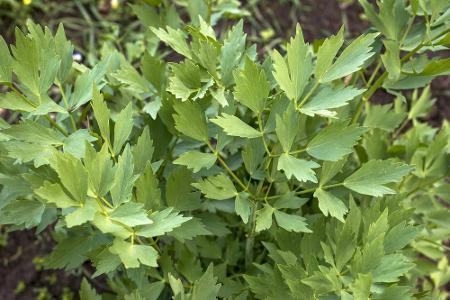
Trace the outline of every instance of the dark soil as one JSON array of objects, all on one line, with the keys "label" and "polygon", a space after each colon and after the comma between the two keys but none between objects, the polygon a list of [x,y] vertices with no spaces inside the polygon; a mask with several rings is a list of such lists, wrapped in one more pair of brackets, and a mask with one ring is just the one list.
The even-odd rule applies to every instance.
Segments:
[{"label": "dark soil", "polygon": [[30,300],[35,299],[40,294],[45,294],[49,297],[41,299],[62,299],[62,296],[72,294],[76,296],[81,280],[81,276],[75,276],[63,271],[59,271],[43,270],[41,263],[43,257],[50,253],[54,243],[49,235],[46,231],[37,238],[32,230],[3,233],[6,240],[6,245],[0,247],[0,277],[1,281],[0,296],[0,300]]}]

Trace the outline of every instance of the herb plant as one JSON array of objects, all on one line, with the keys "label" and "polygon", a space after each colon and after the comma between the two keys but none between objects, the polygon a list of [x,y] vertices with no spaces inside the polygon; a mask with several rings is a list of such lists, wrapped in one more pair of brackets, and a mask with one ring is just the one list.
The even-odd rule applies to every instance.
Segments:
[{"label": "herb plant", "polygon": [[[449,127],[446,121],[439,130],[422,121],[433,105],[431,80],[450,73],[450,59],[439,57],[440,51],[448,49],[450,34],[449,5],[444,1],[384,1],[376,8],[363,0],[359,1],[373,27],[349,43],[344,41],[345,28],[313,47],[304,40],[300,25],[286,46],[260,58],[255,46],[248,46],[242,20],[218,37],[211,24],[211,10],[183,29],[153,25],[148,31],[175,53],[172,63],[162,59],[159,51],[145,52],[137,66],[113,48],[103,48],[101,60],[91,68],[72,61],[73,48],[61,25],[55,34],[29,21],[27,31],[16,30],[16,44],[9,46],[0,39],[0,81],[5,88],[0,97],[0,106],[18,118],[0,122],[0,222],[15,230],[35,228],[38,233],[50,227],[57,245],[44,262],[47,268],[81,269],[88,261],[95,269],[89,280],[103,274],[112,290],[103,296],[121,299],[411,299],[446,299],[442,288],[450,279],[443,241],[449,237]],[[85,279],[80,289],[80,299],[102,299]],[[381,105],[369,102],[379,90],[392,95],[393,103]]]}]

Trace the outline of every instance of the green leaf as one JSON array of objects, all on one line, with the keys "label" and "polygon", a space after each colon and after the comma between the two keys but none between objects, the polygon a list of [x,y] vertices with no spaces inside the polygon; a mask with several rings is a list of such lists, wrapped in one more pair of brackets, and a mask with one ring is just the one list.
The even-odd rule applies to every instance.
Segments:
[{"label": "green leaf", "polygon": [[[36,110],[36,106],[31,102],[27,100],[24,96],[17,93],[13,91],[14,92],[2,93],[0,95],[0,108],[12,110],[17,111],[28,112],[32,112]],[[1,69],[1,64],[0,67]]]},{"label": "green leaf", "polygon": [[134,159],[135,173],[138,174],[143,172],[147,164],[147,162],[151,162],[153,156],[154,150],[153,142],[150,136],[149,128],[150,127],[146,126],[143,131],[136,144],[132,149]]},{"label": "green leaf", "polygon": [[364,121],[364,126],[371,128],[378,128],[390,132],[397,128],[400,125],[407,115],[405,112],[397,112],[392,108],[392,104],[385,105],[367,105],[367,115]]},{"label": "green leaf", "polygon": [[32,200],[16,200],[4,207],[0,211],[0,223],[8,225],[23,225],[26,229],[31,228],[38,225],[41,221],[43,213],[45,208],[44,204],[38,201]]},{"label": "green leaf", "polygon": [[113,244],[109,249],[113,254],[117,254],[126,268],[138,268],[141,264],[152,267],[156,267],[159,265],[157,263],[158,253],[153,247],[145,245],[140,245],[134,244],[124,241],[120,238],[116,238],[113,243]]},{"label": "green leaf", "polygon": [[102,300],[102,297],[96,293],[95,289],[92,288],[89,284],[86,278],[83,278],[82,282],[81,283],[79,294],[80,300]]},{"label": "green leaf", "polygon": [[415,168],[400,162],[396,162],[392,159],[387,160],[371,160],[365,164],[351,175],[344,180],[344,186],[359,193],[378,197],[387,194],[395,194],[395,191],[390,188],[385,186],[385,184],[401,181],[403,177],[410,173]]},{"label": "green leaf", "polygon": [[194,284],[192,291],[192,300],[213,299],[217,299],[220,289],[222,285],[217,283],[217,277],[214,276],[213,269],[213,264],[211,263],[208,267],[206,271]]},{"label": "green leaf", "polygon": [[322,186],[329,182],[332,179],[341,171],[347,160],[346,156],[344,158],[340,160],[335,162],[329,161],[325,161],[322,166],[321,171],[319,183],[320,186]]},{"label": "green leaf", "polygon": [[374,54],[372,45],[375,41],[375,39],[378,35],[378,33],[370,33],[368,34],[362,35],[356,39],[348,46],[344,50],[329,69],[328,68],[324,75],[320,80],[322,83],[329,82],[343,77],[353,73],[361,69],[364,65]]},{"label": "green leaf", "polygon": [[270,85],[263,70],[258,67],[249,57],[246,57],[244,69],[234,73],[234,78],[236,83],[234,96],[237,100],[249,108],[255,113],[259,113],[263,110],[265,101],[269,94],[270,90]]},{"label": "green leaf", "polygon": [[314,196],[318,199],[320,209],[325,216],[329,215],[336,218],[342,222],[344,222],[344,216],[348,210],[345,204],[337,197],[335,195],[320,188],[314,192]]},{"label": "green leaf", "polygon": [[63,185],[71,195],[74,200],[78,202],[84,202],[87,194],[88,186],[88,173],[84,166],[82,165],[81,161],[72,155],[67,153],[63,153],[55,150],[51,159],[50,162],[51,167],[56,171],[60,180]]},{"label": "green leaf", "polygon": [[169,235],[174,237],[179,241],[183,243],[187,240],[192,240],[194,237],[204,235],[210,235],[212,234],[200,220],[200,219],[196,218],[192,218],[192,219],[185,222],[179,227],[175,228],[172,232],[169,232]]},{"label": "green leaf", "polygon": [[211,121],[222,128],[225,132],[227,134],[231,136],[236,136],[246,138],[256,138],[262,136],[262,133],[247,124],[237,117],[236,116],[223,113],[222,116],[218,116],[216,119],[212,119]]},{"label": "green leaf", "polygon": [[0,82],[11,82],[12,78],[12,67],[13,61],[8,47],[4,39],[0,35]]},{"label": "green leaf", "polygon": [[304,41],[302,31],[299,24],[297,24],[295,37],[291,39],[287,46],[287,57],[286,59],[281,56],[278,51],[275,50],[272,57],[274,64],[274,72],[273,74],[280,87],[286,94],[289,99],[295,102],[301,97],[313,70],[311,52],[309,51],[309,47]]},{"label": "green leaf", "polygon": [[237,192],[235,187],[231,180],[230,180],[225,174],[221,173],[213,177],[208,177],[191,185],[200,190],[207,198],[219,200],[223,200],[231,198],[237,196]]},{"label": "green leaf", "polygon": [[353,294],[353,298],[356,300],[364,300],[369,299],[370,294],[370,290],[372,282],[372,278],[371,274],[358,274],[358,276],[355,280],[350,286]]},{"label": "green leaf", "polygon": [[187,136],[196,140],[204,142],[204,141],[208,140],[208,133],[205,116],[203,111],[199,104],[195,102],[185,101],[187,102],[175,102],[174,107],[176,114],[172,115],[175,121],[175,126],[178,131]]},{"label": "green leaf", "polygon": [[160,236],[173,231],[174,229],[179,227],[186,222],[192,219],[192,217],[185,217],[177,212],[173,212],[173,208],[166,208],[165,210],[153,212],[149,217],[152,223],[144,226],[139,227],[136,231],[137,234],[141,236],[150,237]]},{"label": "green leaf", "polygon": [[151,164],[147,163],[145,168],[139,177],[136,181],[135,186],[135,190],[137,202],[144,204],[146,209],[158,209],[161,205],[161,192],[158,180],[153,171]]},{"label": "green leaf", "polygon": [[64,139],[63,144],[63,151],[71,154],[78,158],[83,158],[85,154],[86,150],[86,144],[89,144],[89,142],[93,142],[98,139],[90,135],[88,129],[79,129],[68,136]]},{"label": "green leaf", "polygon": [[289,179],[293,176],[299,181],[311,181],[317,184],[317,179],[313,170],[313,169],[321,166],[313,161],[309,161],[301,159],[295,158],[294,156],[284,153],[280,156],[277,167],[277,170],[283,170],[287,178]]},{"label": "green leaf", "polygon": [[276,118],[276,128],[275,128],[277,136],[282,146],[284,153],[288,153],[291,149],[298,131],[298,118],[293,107],[292,108],[291,104],[282,116],[277,115]]},{"label": "green leaf", "polygon": [[336,56],[339,50],[342,46],[344,42],[344,26],[342,26],[337,34],[330,37],[325,40],[320,47],[317,54],[317,58],[315,70],[315,76],[316,80],[320,81],[320,80],[332,64],[334,59]]},{"label": "green leaf", "polygon": [[233,82],[233,69],[237,66],[240,61],[245,49],[246,35],[243,30],[243,22],[241,19],[228,33],[225,39],[221,50],[220,65],[220,70],[223,83],[227,86],[231,85]]},{"label": "green leaf", "polygon": [[274,208],[269,205],[264,205],[264,207],[256,212],[256,224],[255,231],[258,232],[269,229],[272,225],[272,216],[275,210]]},{"label": "green leaf", "polygon": [[398,278],[406,273],[416,265],[411,262],[409,258],[401,254],[389,254],[382,258],[380,263],[372,273],[374,282],[397,282]]},{"label": "green leaf", "polygon": [[367,131],[367,129],[353,125],[347,126],[346,123],[333,123],[320,131],[308,144],[306,150],[308,154],[318,159],[324,160],[337,161],[346,155],[352,152],[352,148],[360,138],[363,133]]},{"label": "green leaf", "polygon": [[235,210],[236,214],[240,216],[243,222],[246,224],[248,223],[251,212],[251,210],[250,201],[248,200],[249,196],[250,195],[244,192],[241,192],[236,196],[235,201]]},{"label": "green leaf", "polygon": [[89,221],[93,221],[94,218],[96,213],[100,210],[100,208],[94,199],[88,199],[82,206],[78,208],[74,211],[67,215],[66,214],[65,220],[68,228],[81,225]]},{"label": "green leaf", "polygon": [[99,153],[93,148],[90,144],[86,143],[86,151],[85,155],[84,162],[89,175],[89,185],[95,194],[102,197],[109,191],[114,181],[115,173],[115,169],[108,151],[108,146],[104,143]]},{"label": "green leaf", "polygon": [[110,139],[110,126],[109,128],[110,111],[107,106],[105,100],[104,102],[103,96],[99,91],[95,85],[92,92],[93,95],[91,103],[92,108],[102,137],[107,143],[111,144]]},{"label": "green leaf", "polygon": [[131,133],[133,126],[133,120],[132,115],[133,113],[131,101],[118,115],[115,123],[114,130],[114,142],[113,147],[115,155],[116,154],[120,153],[121,149]]},{"label": "green leaf", "polygon": [[98,212],[94,215],[94,219],[92,220],[92,224],[96,226],[102,233],[111,234],[117,237],[119,237],[125,239],[131,236],[133,233],[130,228],[126,228],[126,227],[112,220],[107,216],[100,212]]},{"label": "green leaf", "polygon": [[35,143],[45,145],[63,145],[64,136],[58,132],[50,128],[45,127],[38,123],[32,121],[26,120],[10,127],[2,130],[1,129],[1,133],[8,135],[17,140],[24,141],[31,143]]},{"label": "green leaf", "polygon": [[167,205],[173,207],[179,211],[191,210],[199,208],[200,204],[200,192],[193,192],[191,184],[193,181],[192,177],[192,173],[183,167],[174,171],[169,175],[166,186],[166,199]]},{"label": "green leaf", "polygon": [[133,158],[129,145],[127,144],[121,156],[119,157],[113,182],[113,184],[110,190],[113,203],[116,207],[122,203],[128,202],[131,198],[133,185],[136,178],[133,174],[134,167]]},{"label": "green leaf", "polygon": [[300,111],[305,114],[309,116],[313,116],[317,115],[325,117],[335,117],[337,113],[333,109],[341,107],[347,105],[349,101],[362,94],[364,91],[363,89],[359,89],[349,86],[338,85],[340,86],[333,88],[327,85],[323,88],[304,105],[301,107]]},{"label": "green leaf", "polygon": [[178,29],[174,29],[168,26],[167,26],[165,31],[163,28],[159,28],[151,27],[152,32],[162,41],[171,47],[175,51],[184,56],[190,59],[192,58],[191,52],[186,42],[185,37],[182,31]]},{"label": "green leaf", "polygon": [[275,210],[274,213],[277,224],[282,228],[288,231],[299,232],[304,232],[308,233],[313,231],[307,228],[307,226],[306,219],[300,216],[291,214],[288,214],[278,210]]},{"label": "green leaf", "polygon": [[121,205],[114,209],[114,211],[110,214],[110,218],[115,221],[122,223],[130,227],[134,227],[140,225],[152,224],[152,220],[148,218],[146,211],[141,203],[129,202]]},{"label": "green leaf", "polygon": [[56,183],[51,183],[45,180],[44,183],[40,188],[33,190],[36,195],[50,203],[54,203],[58,208],[66,208],[80,206],[81,203],[72,199],[71,197],[66,194],[60,184]]},{"label": "green leaf", "polygon": [[200,152],[196,150],[192,150],[184,153],[178,158],[174,160],[174,164],[183,165],[190,169],[195,173],[199,172],[202,168],[209,169],[215,164],[216,160],[216,156],[211,153],[206,153]]},{"label": "green leaf", "polygon": [[400,54],[399,43],[396,41],[388,40],[384,40],[383,42],[386,49],[385,53],[381,57],[384,65],[388,73],[388,78],[394,80],[399,79],[401,72],[401,67]]}]

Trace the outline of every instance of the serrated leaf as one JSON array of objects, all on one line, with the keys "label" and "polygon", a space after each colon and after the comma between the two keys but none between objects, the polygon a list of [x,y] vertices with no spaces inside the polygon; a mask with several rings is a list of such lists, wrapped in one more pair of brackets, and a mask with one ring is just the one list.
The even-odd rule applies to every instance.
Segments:
[{"label": "serrated leaf", "polygon": [[315,70],[315,76],[316,80],[320,81],[320,80],[332,64],[334,59],[336,56],[339,50],[342,46],[344,42],[344,27],[342,26],[337,34],[330,37],[325,40],[320,47],[317,54],[317,58]]},{"label": "serrated leaf", "polygon": [[98,205],[95,200],[91,199],[85,202],[82,206],[78,208],[74,211],[69,214],[66,215],[65,220],[68,228],[81,225],[85,223],[94,219],[96,212],[100,209]]},{"label": "serrated leaf", "polygon": [[195,173],[199,172],[202,168],[208,169],[212,167],[216,161],[216,157],[214,154],[201,152],[194,150],[184,153],[174,161],[174,165],[175,164],[183,165],[190,169]]},{"label": "serrated leaf", "polygon": [[324,160],[337,161],[346,155],[352,152],[352,148],[360,138],[363,133],[367,131],[367,129],[353,125],[347,126],[346,123],[334,123],[319,131],[319,132],[308,144],[306,150],[308,154],[318,159]]},{"label": "serrated leaf", "polygon": [[97,139],[89,134],[89,131],[86,129],[79,129],[68,136],[64,139],[63,144],[63,151],[71,154],[78,158],[83,158],[85,154],[86,150],[86,144],[96,141]]},{"label": "serrated leaf", "polygon": [[335,117],[336,113],[333,109],[341,107],[347,105],[349,101],[362,94],[364,91],[363,89],[359,89],[349,86],[345,86],[341,85],[335,88],[327,86],[323,88],[315,95],[304,105],[301,107],[300,111],[305,114],[311,116],[319,115],[325,117]]},{"label": "serrated leaf", "polygon": [[247,124],[237,117],[235,116],[224,113],[215,119],[209,120],[212,122],[221,127],[228,135],[232,136],[236,136],[246,138],[256,138],[262,136],[262,133]]},{"label": "serrated leaf", "polygon": [[134,161],[134,165],[135,167],[134,172],[137,174],[142,173],[146,166],[149,161],[150,163],[153,157],[154,149],[153,142],[150,136],[149,128],[150,127],[146,126],[143,131],[136,144],[132,150]]},{"label": "serrated leaf", "polygon": [[275,209],[274,213],[277,224],[282,228],[288,231],[299,232],[304,232],[308,233],[313,231],[307,228],[307,226],[306,219],[300,216],[286,213]]},{"label": "serrated leaf", "polygon": [[101,296],[96,293],[95,289],[94,289],[91,287],[85,277],[82,281],[81,284],[79,294],[80,300],[101,300],[102,298]]},{"label": "serrated leaf", "polygon": [[54,203],[58,208],[66,208],[71,207],[80,206],[80,202],[76,201],[66,194],[60,184],[56,183],[52,183],[45,181],[43,185],[37,189],[34,190],[34,193],[43,199],[50,203]]},{"label": "serrated leaf", "polygon": [[217,277],[214,276],[213,269],[213,264],[211,263],[208,267],[206,271],[194,284],[192,291],[192,299],[199,299],[197,300],[204,299],[208,299],[214,300],[212,299],[217,299],[220,289],[222,285],[217,283]]},{"label": "serrated leaf", "polygon": [[117,254],[126,268],[138,268],[141,264],[152,267],[156,267],[159,265],[157,263],[158,253],[153,247],[145,245],[140,245],[134,244],[124,241],[120,238],[116,238],[113,243],[113,244],[109,249],[113,254]]},{"label": "serrated leaf", "polygon": [[293,144],[298,131],[298,118],[296,113],[292,106],[289,106],[285,113],[281,116],[277,115],[276,118],[276,128],[275,128],[277,136],[282,146],[284,152],[287,153],[290,151]]},{"label": "serrated leaf", "polygon": [[228,32],[227,36],[224,41],[221,51],[220,64],[221,68],[220,71],[222,79],[226,87],[227,86],[231,85],[233,80],[233,75],[232,70],[237,66],[240,61],[245,49],[246,35],[243,31],[243,21],[241,20]]},{"label": "serrated leaf", "polygon": [[5,129],[1,129],[1,133],[8,135],[17,140],[24,141],[31,143],[46,145],[62,145],[63,143],[64,136],[58,132],[50,128],[45,127],[38,123],[31,121],[27,120],[17,124]]},{"label": "serrated leaf", "polygon": [[141,236],[150,237],[160,236],[172,231],[176,228],[180,227],[184,223],[192,219],[192,217],[185,217],[177,212],[173,212],[173,208],[167,208],[161,211],[153,212],[149,217],[153,223],[143,226],[139,227],[136,231],[137,234]]},{"label": "serrated leaf", "polygon": [[372,273],[374,282],[393,282],[397,281],[399,277],[403,275],[415,266],[415,264],[411,262],[409,258],[401,254],[391,254],[384,256],[381,260],[380,264],[375,268]]},{"label": "serrated leaf", "polygon": [[248,200],[249,196],[247,193],[243,193],[241,192],[236,196],[235,201],[235,211],[237,215],[239,215],[244,223],[247,224],[249,220],[249,218],[251,211],[250,201]]},{"label": "serrated leaf", "polygon": [[264,207],[256,212],[256,224],[255,231],[258,232],[269,229],[272,225],[272,216],[275,210],[274,208],[269,205],[264,205]]},{"label": "serrated leaf", "polygon": [[11,82],[12,78],[12,67],[13,61],[8,47],[3,37],[0,37],[0,82]]},{"label": "serrated leaf", "polygon": [[86,144],[86,151],[84,161],[84,163],[89,175],[89,183],[90,187],[94,192],[97,196],[103,197],[110,189],[114,181],[115,169],[108,151],[108,146],[104,143],[100,151],[101,152],[96,152],[94,148],[89,144]]},{"label": "serrated leaf", "polygon": [[372,282],[372,277],[370,273],[368,274],[358,274],[358,276],[355,280],[350,286],[351,289],[353,294],[353,298],[356,300],[364,300],[369,299],[370,294],[370,290]]},{"label": "serrated leaf", "polygon": [[403,112],[397,112],[392,108],[392,104],[385,105],[368,105],[367,115],[364,121],[364,126],[371,128],[378,128],[390,132],[392,131],[400,125],[407,115],[407,113]]},{"label": "serrated leaf", "polygon": [[156,176],[153,172],[151,164],[147,163],[145,168],[137,180],[136,179],[135,188],[136,198],[137,202],[144,204],[146,209],[158,209],[162,205],[161,200],[161,192],[158,180]]},{"label": "serrated leaf", "polygon": [[343,181],[344,186],[359,193],[378,197],[387,194],[395,194],[395,191],[385,186],[385,184],[397,182],[401,182],[402,178],[412,171],[414,167],[389,159],[391,160],[372,160],[366,163]]},{"label": "serrated leaf", "polygon": [[378,33],[371,33],[362,35],[356,39],[348,46],[344,50],[339,56],[330,68],[326,71],[324,75],[319,81],[324,83],[332,81],[341,78],[357,71],[363,67],[364,63],[374,55],[372,44],[375,42],[375,39],[378,35]]},{"label": "serrated leaf", "polygon": [[192,218],[192,219],[185,222],[179,227],[175,228],[172,232],[168,233],[168,235],[175,237],[177,240],[183,243],[187,240],[192,240],[194,237],[204,235],[210,235],[212,234],[200,220],[200,219],[196,218]]},{"label": "serrated leaf", "polygon": [[219,200],[223,200],[231,198],[236,196],[237,192],[235,187],[231,180],[224,174],[222,173],[212,177],[208,177],[191,185],[200,190],[207,198]]},{"label": "serrated leaf", "polygon": [[167,205],[173,207],[179,211],[191,210],[199,208],[200,204],[200,192],[193,192],[193,187],[190,185],[193,181],[192,177],[192,173],[183,167],[172,172],[168,177],[165,192],[166,190],[166,199]]},{"label": "serrated leaf", "polygon": [[121,205],[114,209],[114,210],[109,217],[113,220],[124,224],[130,227],[134,227],[140,225],[151,224],[152,220],[149,219],[145,210],[143,204],[134,202],[129,202]]},{"label": "serrated leaf", "polygon": [[263,70],[258,67],[249,57],[245,57],[245,62],[244,69],[234,73],[234,78],[236,83],[234,96],[238,101],[249,108],[256,113],[260,113],[264,107],[264,103],[270,92],[270,85]]},{"label": "serrated leaf", "polygon": [[109,128],[110,111],[107,106],[104,100],[103,96],[95,86],[93,88],[91,105],[102,137],[107,143],[110,143],[110,126]]},{"label": "serrated leaf", "polygon": [[342,201],[342,200],[335,196],[335,195],[320,188],[314,192],[314,196],[318,199],[320,209],[325,216],[329,215],[336,218],[342,222],[344,222],[344,216],[348,210],[346,206]]},{"label": "serrated leaf", "polygon": [[295,102],[301,97],[313,70],[312,59],[309,47],[304,41],[302,32],[299,24],[297,24],[295,37],[291,39],[287,46],[287,55],[286,59],[281,56],[278,51],[275,50],[272,57],[274,64],[274,72],[273,74],[280,87],[286,94],[289,99]]},{"label": "serrated leaf", "polygon": [[150,28],[157,37],[162,41],[170,46],[174,50],[180,54],[190,59],[192,58],[191,52],[186,42],[185,37],[182,31],[178,29],[174,29],[168,26],[167,26],[165,31],[163,28],[158,28],[152,27]]},{"label": "serrated leaf", "polygon": [[116,168],[115,176],[110,190],[112,199],[114,206],[117,206],[121,204],[130,200],[132,195],[132,190],[134,182],[137,179],[134,175],[134,166],[133,157],[129,145],[127,144],[122,154],[119,158]]},{"label": "serrated leaf", "polygon": [[198,103],[194,102],[187,101],[185,102],[177,102],[173,105],[176,112],[173,116],[175,122],[175,126],[178,131],[187,136],[199,141],[206,141],[208,138],[208,133],[205,116],[203,111]]},{"label": "serrated leaf", "polygon": [[51,159],[50,162],[51,167],[56,171],[60,180],[63,185],[71,195],[74,200],[78,202],[84,202],[87,194],[88,186],[88,173],[81,161],[72,155],[67,153],[63,153],[55,150]]},{"label": "serrated leaf", "polygon": [[131,102],[119,113],[115,122],[114,131],[114,141],[113,145],[114,153],[117,154],[121,151],[124,144],[127,140],[132,131],[133,125],[133,120],[132,116],[133,112],[132,108],[132,104]]},{"label": "serrated leaf", "polygon": [[295,158],[294,156],[284,153],[279,157],[277,168],[277,170],[283,170],[287,178],[291,179],[293,175],[298,181],[311,181],[317,184],[317,179],[313,170],[313,169],[321,166],[313,161],[309,161],[301,159]]}]

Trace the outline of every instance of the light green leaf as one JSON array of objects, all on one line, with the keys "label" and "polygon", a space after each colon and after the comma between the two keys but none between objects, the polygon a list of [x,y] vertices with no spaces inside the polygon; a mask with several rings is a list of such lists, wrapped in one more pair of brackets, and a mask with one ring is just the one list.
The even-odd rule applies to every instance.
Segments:
[{"label": "light green leaf", "polygon": [[269,229],[272,225],[272,216],[275,210],[274,208],[269,205],[264,205],[264,207],[256,212],[256,224],[255,231],[258,232]]},{"label": "light green leaf", "polygon": [[133,120],[132,115],[133,113],[131,101],[118,115],[115,123],[114,130],[114,142],[113,147],[115,155],[121,152],[122,147],[127,140],[132,131],[133,125]]},{"label": "light green leaf", "polygon": [[191,52],[186,42],[185,37],[182,31],[178,29],[174,29],[168,26],[167,25],[166,29],[153,27],[150,28],[157,37],[162,41],[168,45],[175,51],[184,56],[190,59],[192,58]]},{"label": "light green leaf", "polygon": [[390,159],[388,160],[373,160],[369,161],[351,175],[344,180],[344,186],[359,193],[378,197],[387,194],[395,194],[394,190],[385,186],[385,184],[397,182],[401,181],[403,177],[410,173],[415,168],[413,167]]},{"label": "light green leaf", "polygon": [[349,86],[338,85],[338,87],[334,88],[327,86],[323,88],[304,105],[301,107],[300,111],[305,114],[311,116],[319,115],[325,117],[335,117],[337,113],[333,109],[341,107],[347,105],[349,101],[362,94],[364,91],[363,89],[359,89]]},{"label": "light green leaf", "polygon": [[72,155],[67,153],[63,153],[55,150],[51,159],[50,162],[51,167],[56,171],[60,180],[63,185],[71,195],[74,200],[78,202],[84,202],[87,194],[88,186],[88,172],[82,164],[80,160]]},{"label": "light green leaf", "polygon": [[401,66],[400,55],[399,42],[391,40],[383,40],[384,45],[386,50],[384,54],[380,56],[386,69],[388,73],[388,78],[394,80],[399,79],[401,72]]},{"label": "light green leaf", "polygon": [[[2,93],[0,95],[0,108],[12,110],[17,111],[28,112],[32,112],[36,110],[36,106],[21,95],[13,91],[14,92]],[[1,64],[0,66],[0,71],[1,69]],[[0,36],[0,40],[1,42],[1,38]]]},{"label": "light green leaf", "polygon": [[106,142],[110,144],[110,126],[109,128],[110,111],[107,106],[105,100],[104,102],[103,96],[99,91],[95,85],[92,93],[93,95],[91,105],[102,137]]},{"label": "light green leaf", "polygon": [[201,191],[207,198],[219,200],[223,200],[231,198],[236,196],[237,192],[235,187],[231,180],[225,175],[225,174],[221,173],[212,177],[208,177],[195,183],[192,183],[192,187],[193,186]]},{"label": "light green leaf", "polygon": [[200,105],[196,102],[187,101],[185,102],[175,102],[174,107],[176,114],[172,115],[175,121],[175,126],[178,131],[187,136],[196,140],[204,142],[208,139],[208,133],[205,116],[203,110]]},{"label": "light green leaf", "polygon": [[121,205],[114,209],[114,211],[110,214],[110,218],[115,221],[122,223],[130,227],[134,227],[140,225],[152,224],[152,220],[148,218],[146,211],[141,203],[132,202],[128,202]]},{"label": "light green leaf", "polygon": [[93,221],[94,218],[96,213],[100,210],[100,208],[94,199],[89,199],[80,207],[76,209],[76,210],[65,216],[65,220],[68,228],[70,228],[76,226],[81,225],[89,221]]},{"label": "light green leaf", "polygon": [[275,210],[274,213],[277,224],[282,228],[288,231],[299,232],[304,232],[308,233],[313,231],[307,228],[307,226],[306,219],[300,216],[291,214],[288,214],[278,210]]},{"label": "light green leaf", "polygon": [[124,241],[120,238],[116,238],[113,243],[113,245],[109,248],[110,252],[119,256],[126,269],[127,268],[138,268],[141,264],[152,267],[156,267],[159,265],[157,263],[158,253],[153,247],[145,245],[140,245],[134,244]]},{"label": "light green leaf", "polygon": [[236,136],[246,138],[256,138],[262,136],[262,133],[247,124],[237,117],[236,116],[223,113],[222,116],[218,116],[216,119],[212,119],[211,121],[222,128],[228,135],[232,136]]},{"label": "light green leaf", "polygon": [[402,254],[389,254],[382,258],[380,263],[372,273],[374,282],[397,282],[398,278],[406,273],[416,265],[410,261],[410,259]]},{"label": "light green leaf", "polygon": [[370,298],[370,290],[372,282],[372,277],[370,273],[368,274],[358,274],[358,276],[355,280],[350,286],[351,289],[353,294],[353,299],[356,300],[366,300]]},{"label": "light green leaf", "polygon": [[291,39],[287,46],[287,59],[283,58],[276,49],[272,56],[274,64],[274,72],[273,74],[280,87],[286,94],[289,99],[295,102],[301,97],[305,88],[309,81],[313,69],[311,53],[308,46],[304,41],[302,31],[299,24],[297,24],[295,37]]},{"label": "light green leaf", "polygon": [[150,136],[149,128],[150,127],[146,126],[143,131],[136,144],[132,149],[134,160],[134,164],[135,168],[134,170],[135,174],[142,173],[147,164],[147,162],[151,162],[153,156],[154,150],[153,142]]},{"label": "light green leaf", "polygon": [[325,185],[327,183],[332,179],[341,171],[347,160],[346,156],[344,158],[340,160],[335,162],[329,161],[325,161],[322,166],[320,175],[319,184],[321,186]]},{"label": "light green leaf", "polygon": [[342,222],[344,222],[344,216],[348,210],[346,206],[342,201],[342,200],[335,196],[335,195],[320,188],[314,192],[314,196],[318,199],[320,209],[325,216],[329,215],[336,218]]},{"label": "light green leaf", "polygon": [[298,118],[294,108],[290,105],[282,116],[277,115],[276,118],[276,128],[275,128],[277,136],[282,146],[284,152],[288,153],[291,149],[298,131]]},{"label": "light green leaf", "polygon": [[151,164],[147,163],[144,170],[136,181],[135,186],[135,190],[137,202],[144,204],[146,209],[158,209],[161,205],[161,192],[158,180],[153,171]]},{"label": "light green leaf", "polygon": [[375,41],[375,39],[378,35],[378,33],[371,33],[362,35],[356,39],[347,47],[344,50],[329,69],[325,72],[324,76],[320,80],[320,82],[329,82],[341,78],[357,71],[361,69],[367,60],[371,58],[374,54],[372,45]]},{"label": "light green leaf", "polygon": [[12,78],[12,67],[13,61],[8,47],[4,39],[0,35],[0,82],[11,82]]},{"label": "light green leaf", "polygon": [[233,75],[232,70],[237,66],[240,61],[245,49],[246,35],[243,31],[243,22],[241,19],[228,33],[225,39],[221,50],[220,65],[221,66],[220,70],[223,82],[225,86],[231,85],[233,81]]},{"label": "light green leaf", "polygon": [[342,46],[344,42],[344,27],[342,26],[337,34],[330,37],[326,39],[320,47],[317,54],[317,58],[315,72],[315,76],[316,80],[320,81],[320,80],[332,64],[334,59],[336,56],[339,50]]},{"label": "light green leaf", "polygon": [[64,136],[58,132],[50,128],[45,127],[38,123],[32,121],[26,120],[16,125],[12,125],[11,127],[1,130],[1,133],[10,136],[14,139],[31,143],[46,145],[63,145]]},{"label": "light green leaf", "polygon": [[234,78],[236,83],[234,95],[236,99],[256,113],[260,113],[264,107],[264,103],[270,92],[270,85],[263,70],[258,67],[249,57],[246,57],[244,69],[234,73]]},{"label": "light green leaf", "polygon": [[103,197],[110,189],[114,181],[115,169],[108,151],[108,146],[104,143],[99,153],[93,148],[90,144],[86,143],[86,151],[84,161],[87,170],[89,175],[89,183],[90,187],[97,196]]},{"label": "light green leaf", "polygon": [[200,152],[196,150],[192,150],[184,153],[172,163],[176,164],[183,165],[190,169],[195,173],[199,172],[203,168],[208,169],[212,167],[216,161],[216,156],[211,153],[206,153]]},{"label": "light green leaf", "polygon": [[66,194],[60,184],[56,183],[51,183],[47,181],[44,181],[44,184],[40,187],[34,190],[34,193],[43,199],[50,203],[54,203],[58,208],[64,208],[80,206],[81,203],[74,200]]},{"label": "light green leaf", "polygon": [[212,234],[202,222],[197,218],[192,218],[192,219],[185,222],[180,226],[176,228],[171,232],[168,233],[168,235],[175,237],[177,240],[183,243],[187,240],[192,240],[194,237],[204,235],[210,235]]},{"label": "light green leaf", "polygon": [[172,231],[176,228],[180,227],[184,223],[192,219],[192,217],[185,217],[177,212],[173,212],[173,208],[166,208],[165,210],[153,212],[149,217],[153,223],[143,226],[139,227],[136,231],[137,234],[141,236],[150,237],[160,236]]},{"label": "light green leaf", "polygon": [[98,212],[94,215],[94,219],[92,220],[92,224],[94,224],[102,233],[111,234],[117,237],[119,237],[125,239],[131,236],[133,233],[131,230],[120,224],[110,219],[109,216],[104,215],[102,212]]},{"label": "light green leaf", "polygon": [[251,211],[250,201],[248,200],[249,196],[246,192],[241,192],[236,196],[235,201],[235,210],[237,215],[239,215],[244,223],[247,224],[249,220],[249,218]]},{"label": "light green leaf", "polygon": [[287,178],[289,179],[293,176],[299,181],[311,181],[317,184],[317,179],[313,170],[313,169],[321,166],[313,161],[309,161],[301,159],[295,158],[294,156],[284,153],[280,156],[277,167],[277,170],[283,170]]},{"label": "light green leaf", "polygon": [[353,125],[347,126],[346,123],[334,123],[321,130],[308,144],[306,150],[308,154],[318,159],[325,160],[336,161],[340,159],[344,156],[352,152],[352,148],[360,138],[363,133],[367,131],[367,129]]},{"label": "light green leaf", "polygon": [[96,141],[97,138],[90,135],[88,129],[79,129],[68,136],[64,139],[63,143],[63,148],[64,152],[68,152],[78,158],[83,158],[85,154],[86,150],[86,145],[90,142]]},{"label": "light green leaf", "polygon": [[392,104],[388,104],[384,105],[367,105],[367,115],[364,121],[364,126],[371,128],[378,128],[390,132],[397,128],[407,115],[407,113],[403,112],[397,112],[392,108]]},{"label": "light green leaf", "polygon": [[128,202],[131,198],[133,185],[136,178],[133,174],[134,167],[133,158],[129,145],[127,144],[121,156],[119,157],[113,182],[113,184],[110,191],[113,203],[116,207],[122,203]]}]

